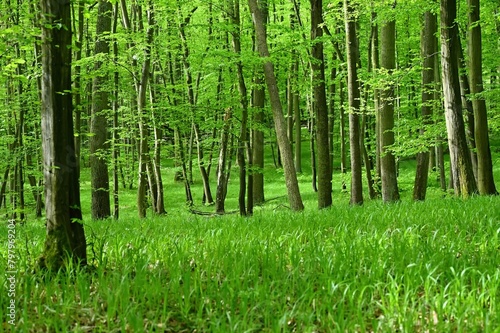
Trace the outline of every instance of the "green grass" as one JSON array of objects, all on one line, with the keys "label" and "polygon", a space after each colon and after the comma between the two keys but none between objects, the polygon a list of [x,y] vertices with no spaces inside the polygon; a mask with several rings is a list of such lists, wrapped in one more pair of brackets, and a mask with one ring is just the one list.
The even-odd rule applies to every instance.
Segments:
[{"label": "green grass", "polygon": [[[266,169],[266,197],[280,197],[257,208],[253,217],[243,218],[234,214],[212,218],[190,214],[184,205],[183,185],[172,182],[174,169],[167,165],[164,170],[168,216],[140,219],[136,218],[135,191],[121,191],[121,220],[93,221],[89,219],[90,202],[88,169],[82,173],[82,195],[90,270],[75,268],[52,279],[45,279],[31,270],[42,249],[45,233],[43,221],[30,218],[27,225],[16,225],[17,276],[15,328],[7,323],[8,285],[3,274],[0,302],[0,316],[4,319],[0,331],[33,332],[273,332],[500,332],[500,213],[498,197],[474,197],[468,200],[457,199],[440,191],[435,176],[431,175],[427,202],[410,202],[415,162],[407,161],[401,163],[400,185],[403,201],[389,205],[367,199],[363,207],[349,207],[349,194],[341,191],[341,176],[336,172],[334,178],[334,204],[331,209],[316,211],[316,193],[311,191],[310,176],[306,171],[299,178],[306,209],[302,214],[288,211],[281,171],[268,163]],[[7,271],[7,226],[1,224],[0,271]],[[235,168],[228,195],[227,210],[236,210],[237,172]],[[214,207],[200,207],[201,183],[196,179],[192,190],[199,208],[209,211]],[[495,170],[498,179],[498,159],[496,155]]]}]

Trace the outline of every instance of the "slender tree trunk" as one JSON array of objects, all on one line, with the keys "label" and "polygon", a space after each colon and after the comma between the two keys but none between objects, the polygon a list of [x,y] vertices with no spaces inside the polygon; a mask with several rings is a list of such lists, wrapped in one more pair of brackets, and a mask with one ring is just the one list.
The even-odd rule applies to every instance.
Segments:
[{"label": "slender tree trunk", "polygon": [[264,24],[260,10],[257,4],[257,0],[248,0],[256,34],[257,47],[260,55],[264,59],[264,72],[269,93],[278,142],[282,159],[286,184],[290,206],[293,211],[300,211],[304,209],[299,189],[296,172],[293,162],[293,156],[287,139],[286,128],[284,117],[274,70],[273,65],[269,59],[270,55],[267,44]]},{"label": "slender tree trunk", "polygon": [[[375,183],[379,185],[376,186],[380,189],[381,175],[381,144],[382,140],[381,136],[380,127],[381,120],[380,118],[381,114],[380,101],[380,90],[376,87],[373,92],[374,105],[375,117],[376,155],[375,163],[376,171]],[[378,25],[372,23],[371,44],[371,60],[373,73],[376,73],[380,67],[379,52],[379,38]],[[376,13],[372,12],[372,21],[376,21]]]},{"label": "slender tree trunk", "polygon": [[329,94],[328,115],[329,140],[329,144],[330,164],[333,178],[334,150],[334,141],[335,135],[334,131],[335,127],[335,102],[336,86],[335,82],[337,77],[337,66],[333,64],[335,64],[337,58],[336,53],[332,53],[332,66],[330,72],[330,82],[328,94]]},{"label": "slender tree trunk", "polygon": [[[145,111],[147,86],[149,79],[151,60],[151,49],[153,40],[154,30],[153,3],[150,0],[147,13],[148,19],[148,27],[146,35],[146,47],[144,51],[145,57],[142,67],[137,96],[137,107],[139,123],[139,168],[138,177],[137,200],[138,214],[140,218],[145,218],[147,206],[146,203],[146,189],[148,180],[147,167],[150,162],[149,146],[148,141],[149,133],[146,122]],[[141,17],[138,22],[142,22]]]},{"label": "slender tree trunk", "polygon": [[80,170],[81,141],[81,113],[82,109],[81,94],[81,66],[78,64],[82,57],[82,53],[84,33],[84,20],[85,0],[78,0],[78,22],[77,39],[75,43],[76,48],[75,55],[75,61],[77,64],[75,67],[75,79],[74,83],[75,91],[75,134],[76,134],[74,139],[75,143],[75,152],[78,170]]},{"label": "slender tree trunk", "polygon": [[340,81],[339,87],[340,107],[340,113],[339,117],[340,123],[340,149],[341,175],[342,191],[345,191],[347,188],[345,180],[345,174],[347,173],[347,169],[346,164],[347,166],[346,158],[347,160],[346,145],[345,121],[344,96],[344,82]]},{"label": "slender tree trunk", "polygon": [[[436,68],[435,68],[437,53],[437,41],[436,37],[437,29],[437,16],[429,11],[424,14],[424,25],[421,36],[421,54],[423,58],[422,81],[422,106],[421,111],[423,128],[419,131],[422,136],[425,132],[425,126],[432,124],[432,117],[433,107],[431,103],[434,98],[434,92],[436,85],[434,81]],[[417,164],[413,195],[413,200],[425,200],[429,170],[429,151],[421,152],[417,155]]]},{"label": "slender tree trunk", "polygon": [[220,148],[218,161],[217,182],[216,196],[215,207],[216,213],[223,214],[225,211],[225,198],[227,191],[228,168],[226,168],[227,163],[229,135],[230,124],[232,115],[232,110],[228,108],[224,117],[224,124],[222,130],[220,144]]},{"label": "slender tree trunk", "polygon": [[[394,142],[394,103],[396,91],[395,87],[391,85],[384,88],[381,92],[381,99],[382,103],[380,111],[380,115],[381,163],[382,197],[384,202],[393,202],[399,200],[399,192],[397,180],[397,172],[395,156],[387,147],[391,146]],[[395,20],[384,23],[381,29],[381,67],[391,73],[395,69],[396,59],[395,41],[396,29]]]},{"label": "slender tree trunk", "polygon": [[193,112],[193,117],[192,132],[190,144],[190,152],[191,150],[193,138],[196,143],[197,151],[198,164],[203,184],[204,196],[207,204],[213,204],[213,198],[211,192],[210,185],[204,162],[202,142],[201,141],[201,135],[199,125],[196,121],[194,111],[196,104],[195,96],[194,95],[193,82],[191,70],[191,65],[189,61],[189,56],[190,52],[187,43],[185,31],[185,27],[190,21],[192,15],[198,7],[195,7],[179,26],[179,33],[181,38],[183,51],[182,60],[186,77],[186,81],[188,96],[188,100]]},{"label": "slender tree trunk", "polygon": [[[113,118],[113,127],[112,138],[113,146],[112,150],[113,158],[113,216],[116,221],[119,217],[119,173],[120,169],[119,154],[119,144],[120,140],[119,133],[119,106],[118,102],[119,82],[119,74],[118,70],[115,70],[113,83],[114,97],[112,104]],[[118,2],[114,3],[113,16],[113,22],[112,31],[113,35],[116,34],[118,15]],[[118,63],[118,42],[116,38],[113,41],[113,58],[116,63]]]},{"label": "slender tree trunk", "polygon": [[461,107],[460,88],[457,56],[458,50],[458,29],[455,21],[456,17],[456,0],[441,0],[440,12],[441,16],[441,55],[442,75],[445,109],[445,114],[450,154],[451,173],[453,180],[453,186],[455,195],[465,197],[477,192],[477,188],[473,173],[471,160],[465,134],[465,129]]},{"label": "slender tree trunk", "polygon": [[[166,214],[164,197],[163,182],[161,172],[161,153],[162,131],[160,127],[162,122],[156,119],[162,115],[157,112],[153,106],[151,112],[151,119],[153,123],[154,145],[154,150],[153,157],[151,160],[152,163],[151,168],[150,178],[153,178],[156,186],[156,191],[151,191],[154,196],[153,201],[155,204],[153,208],[155,213],[161,215]],[[157,105],[157,100],[156,93],[154,88],[150,86],[150,101],[152,106]]]},{"label": "slender tree trunk", "polygon": [[332,204],[332,175],[329,144],[328,107],[327,107],[325,77],[325,67],[322,41],[318,41],[323,35],[322,25],[323,21],[322,17],[323,11],[322,6],[322,0],[310,0],[311,6],[311,39],[313,44],[311,52],[314,61],[311,62],[311,67],[313,79],[313,84],[314,106],[316,117],[316,129],[318,157],[318,209],[329,208]]},{"label": "slender tree trunk", "polygon": [[458,35],[458,47],[457,60],[459,68],[461,98],[463,111],[465,114],[466,136],[470,154],[474,176],[477,183],[477,171],[478,165],[475,138],[475,121],[473,104],[469,96],[471,93],[468,76],[466,70],[466,60],[464,56],[460,35]]},{"label": "slender tree trunk", "polygon": [[482,66],[482,43],[480,17],[480,0],[468,0],[469,36],[469,45],[468,45],[470,64],[470,85],[472,96],[472,101],[474,110],[475,128],[475,140],[477,152],[477,182],[479,193],[485,195],[498,194],[496,188],[494,180],[488,128],[488,118],[485,100],[479,96],[483,91]]},{"label": "slender tree trunk", "polygon": [[265,91],[263,85],[264,83],[261,77],[261,71],[257,71],[255,75],[254,84],[255,87],[253,91],[253,106],[256,110],[253,121],[256,128],[252,130],[252,154],[254,170],[253,175],[253,198],[254,204],[259,204],[263,203],[265,199],[264,194],[264,176],[263,172],[264,164],[264,132],[260,129],[264,124],[264,113],[263,111],[265,103]]},{"label": "slender tree trunk", "polygon": [[82,265],[86,265],[86,241],[83,226],[81,222],[82,216],[80,202],[80,190],[75,152],[72,114],[73,108],[71,90],[71,54],[72,36],[70,6],[70,2],[63,3],[55,0],[41,0],[41,6],[43,22],[42,27],[42,141],[46,202],[46,238],[43,252],[38,264],[40,268],[55,272],[66,266],[68,255],[72,262]]},{"label": "slender tree trunk", "polygon": [[312,188],[314,192],[318,192],[317,181],[317,171],[316,146],[315,142],[316,134],[316,123],[311,98],[308,97],[308,103],[309,116],[308,127],[310,138],[309,136],[310,151],[311,171],[311,175],[312,183],[311,181]]},{"label": "slender tree trunk", "polygon": [[360,101],[360,90],[357,72],[357,65],[359,57],[359,50],[356,32],[356,23],[353,14],[354,10],[348,0],[344,0],[345,27],[346,31],[346,50],[347,56],[348,78],[349,115],[349,130],[351,165],[351,196],[350,203],[353,205],[359,205],[363,203],[362,184],[362,171],[361,167],[362,163],[360,145],[360,127],[359,123]]},{"label": "slender tree trunk", "polygon": [[[240,105],[242,112],[239,142],[238,144],[237,157],[239,169],[239,208],[241,216],[247,216],[246,203],[246,191],[247,187],[246,182],[246,168],[245,153],[247,141],[248,104],[247,90],[243,73],[243,64],[240,58],[236,63],[236,69],[238,80],[238,88],[240,96]],[[238,57],[241,57],[240,26],[240,15],[239,0],[234,1],[230,0],[229,4],[232,9],[232,21],[233,27],[232,38],[233,48]]]},{"label": "slender tree trunk", "polygon": [[[90,155],[92,198],[92,204],[91,211],[93,219],[104,219],[110,216],[109,177],[106,156],[109,148],[107,142],[108,133],[106,112],[109,108],[109,102],[108,93],[105,85],[108,80],[107,71],[101,74],[103,61],[96,61],[94,68],[95,75],[93,80],[91,128],[92,135],[90,138]],[[111,31],[111,26],[112,4],[106,0],[99,0],[98,10],[95,50],[93,55],[109,55],[109,43],[108,36]]]}]

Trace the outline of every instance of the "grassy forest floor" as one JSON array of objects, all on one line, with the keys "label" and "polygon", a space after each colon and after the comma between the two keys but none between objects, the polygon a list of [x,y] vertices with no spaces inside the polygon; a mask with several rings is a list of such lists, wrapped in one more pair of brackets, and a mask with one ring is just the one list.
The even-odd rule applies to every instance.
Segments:
[{"label": "grassy forest floor", "polygon": [[[265,170],[266,198],[276,198],[256,208],[253,218],[243,218],[233,214],[215,217],[193,215],[185,208],[183,184],[173,182],[175,169],[167,162],[164,168],[165,196],[168,215],[139,220],[136,216],[135,190],[121,190],[120,221],[90,221],[90,177],[87,168],[82,171],[82,202],[91,269],[74,268],[73,273],[60,273],[55,279],[47,280],[31,271],[41,251],[45,235],[44,222],[30,216],[26,225],[16,225],[17,270],[15,296],[16,316],[12,327],[8,322],[8,274],[3,275],[0,301],[1,331],[30,332],[368,332],[500,332],[500,197],[474,197],[468,200],[457,199],[441,192],[435,174],[430,176],[428,201],[415,203],[411,199],[415,162],[401,161],[399,182],[403,199],[400,203],[388,205],[366,199],[363,207],[349,207],[349,193],[341,191],[342,177],[336,169],[334,177],[334,206],[321,212],[316,209],[316,194],[312,191],[308,160],[309,152],[304,148],[304,173],[298,177],[306,209],[301,214],[288,211],[281,170],[276,170],[269,159]],[[0,270],[7,272],[7,224],[0,225]],[[237,169],[233,169],[226,207],[237,211]],[[500,185],[500,154],[493,148],[496,185]],[[192,193],[200,210],[201,182],[196,178]]]}]

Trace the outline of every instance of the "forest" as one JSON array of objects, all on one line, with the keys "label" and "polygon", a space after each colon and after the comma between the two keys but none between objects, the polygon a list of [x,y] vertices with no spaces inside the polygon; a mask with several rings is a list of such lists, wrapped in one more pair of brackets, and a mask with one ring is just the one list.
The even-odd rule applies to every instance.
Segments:
[{"label": "forest", "polygon": [[495,180],[500,177],[500,8],[499,0],[247,0],[94,0],[0,0],[0,154],[0,212],[2,285],[0,311],[3,321],[0,331],[33,332],[386,332],[495,331],[500,325],[500,208]]}]

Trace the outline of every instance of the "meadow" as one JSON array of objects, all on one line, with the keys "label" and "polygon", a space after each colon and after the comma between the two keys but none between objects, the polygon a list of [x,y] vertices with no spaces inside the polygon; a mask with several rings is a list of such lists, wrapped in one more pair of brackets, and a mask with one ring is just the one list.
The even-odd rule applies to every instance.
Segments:
[{"label": "meadow", "polygon": [[[336,169],[334,179],[334,206],[321,212],[316,209],[316,195],[311,189],[309,174],[300,175],[301,188],[306,208],[303,213],[292,213],[287,207],[282,173],[269,163],[265,170],[267,202],[255,209],[254,216],[246,218],[233,214],[221,216],[203,216],[190,213],[183,202],[183,184],[173,182],[174,167],[164,166],[167,210],[167,216],[153,216],[140,220],[136,217],[135,190],[122,190],[120,220],[90,221],[90,179],[87,168],[82,171],[82,201],[90,267],[75,267],[50,279],[32,270],[41,251],[45,235],[44,222],[30,217],[25,225],[16,225],[17,269],[15,291],[15,327],[8,323],[8,274],[3,275],[0,301],[1,331],[30,332],[455,332],[500,332],[500,202],[498,197],[474,197],[463,201],[440,191],[434,173],[430,177],[428,201],[415,203],[410,200],[415,162],[405,161],[400,164],[401,203],[387,205],[378,200],[367,200],[362,207],[349,207],[349,194],[341,189],[341,176]],[[1,224],[0,270],[7,272],[7,224]],[[236,211],[237,173],[234,169],[226,207]],[[201,201],[201,182],[196,180],[192,190],[196,201]],[[496,175],[499,180],[499,158],[495,154]],[[197,207],[209,212],[214,207]]]}]

